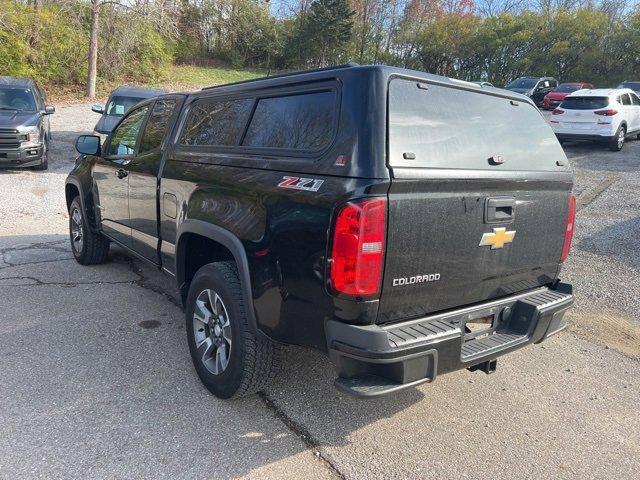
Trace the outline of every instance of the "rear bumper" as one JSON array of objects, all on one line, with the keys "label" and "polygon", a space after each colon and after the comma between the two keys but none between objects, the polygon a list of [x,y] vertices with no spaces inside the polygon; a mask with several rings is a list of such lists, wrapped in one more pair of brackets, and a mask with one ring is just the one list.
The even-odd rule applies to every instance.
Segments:
[{"label": "rear bumper", "polygon": [[29,167],[38,165],[41,161],[43,153],[43,145],[37,146],[23,147],[16,149],[0,149],[0,167]]},{"label": "rear bumper", "polygon": [[560,140],[589,141],[602,142],[607,143],[616,140],[615,135],[604,135],[592,134],[584,133],[586,134],[570,133],[562,133],[556,132],[556,137]]},{"label": "rear bumper", "polygon": [[[470,307],[388,326],[357,326],[329,320],[326,326],[327,339],[330,357],[337,368],[339,375],[334,385],[340,390],[358,397],[374,397],[435,380],[437,375],[461,369],[478,367],[487,371],[495,367],[495,358],[532,343],[538,343],[565,328],[564,313],[573,304],[572,286],[560,283],[553,289],[543,288]],[[475,338],[465,332],[466,321],[487,316],[494,318],[493,325],[486,335]]]}]

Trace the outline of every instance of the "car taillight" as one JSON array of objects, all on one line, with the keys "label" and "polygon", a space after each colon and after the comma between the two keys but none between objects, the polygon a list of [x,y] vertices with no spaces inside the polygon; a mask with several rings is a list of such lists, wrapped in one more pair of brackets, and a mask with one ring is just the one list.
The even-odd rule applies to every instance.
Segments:
[{"label": "car taillight", "polygon": [[567,217],[566,227],[563,247],[560,260],[562,263],[566,260],[569,254],[571,247],[574,230],[575,220],[576,206],[576,202],[574,194],[570,194],[569,199],[569,205]]},{"label": "car taillight", "polygon": [[376,296],[380,293],[381,287],[385,248],[387,205],[386,198],[375,198],[350,202],[340,208],[335,221],[330,262],[330,278],[331,286],[335,292],[362,297]]},{"label": "car taillight", "polygon": [[555,108],[552,112],[553,115],[559,115],[565,113],[565,111],[558,108]]},{"label": "car taillight", "polygon": [[617,110],[613,109],[606,109],[602,110],[600,110],[593,112],[597,115],[608,116],[613,116],[617,114],[618,112]]}]

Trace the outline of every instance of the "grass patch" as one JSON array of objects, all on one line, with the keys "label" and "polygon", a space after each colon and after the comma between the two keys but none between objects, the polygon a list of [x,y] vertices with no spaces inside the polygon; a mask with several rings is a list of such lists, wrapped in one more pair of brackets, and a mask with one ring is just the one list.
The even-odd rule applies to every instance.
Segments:
[{"label": "grass patch", "polygon": [[230,83],[266,76],[266,72],[255,70],[239,70],[221,67],[205,67],[186,65],[173,65],[167,74],[165,81],[156,83],[155,86],[175,91],[188,91],[200,89],[204,87]]},{"label": "grass patch", "polygon": [[[198,90],[204,87],[242,81],[266,76],[266,72],[258,70],[241,70],[223,67],[209,67],[186,65],[172,65],[162,80],[147,83],[133,82],[129,81],[113,82],[98,81],[96,103],[104,102],[111,91],[121,85],[160,88],[170,92],[188,92]],[[90,102],[85,95],[85,87],[80,85],[76,86],[60,86],[50,85],[45,87],[49,101],[54,104],[60,104],[82,102]]]}]

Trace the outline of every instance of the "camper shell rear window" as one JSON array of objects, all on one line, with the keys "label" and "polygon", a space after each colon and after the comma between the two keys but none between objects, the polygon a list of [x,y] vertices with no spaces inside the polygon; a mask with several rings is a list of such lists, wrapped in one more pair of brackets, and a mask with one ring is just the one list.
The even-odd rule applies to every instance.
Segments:
[{"label": "camper shell rear window", "polygon": [[[389,82],[388,98],[388,159],[390,167],[439,168],[443,169],[557,170],[556,162],[564,160],[565,156],[552,130],[536,107],[526,102],[452,85],[439,84],[412,79],[396,77]],[[499,157],[504,163],[496,165],[493,160]]]}]

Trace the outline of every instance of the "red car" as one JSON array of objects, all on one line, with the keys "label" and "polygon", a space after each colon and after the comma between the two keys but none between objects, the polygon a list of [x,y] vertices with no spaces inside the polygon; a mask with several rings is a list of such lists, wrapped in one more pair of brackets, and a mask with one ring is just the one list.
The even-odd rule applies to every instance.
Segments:
[{"label": "red car", "polygon": [[563,101],[566,96],[575,91],[582,89],[590,89],[594,88],[592,84],[581,82],[569,82],[561,84],[555,89],[547,94],[544,98],[542,108],[546,110],[552,110],[558,106]]}]

